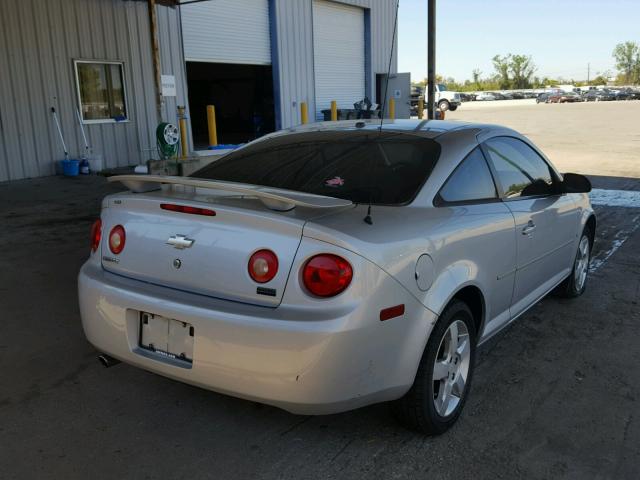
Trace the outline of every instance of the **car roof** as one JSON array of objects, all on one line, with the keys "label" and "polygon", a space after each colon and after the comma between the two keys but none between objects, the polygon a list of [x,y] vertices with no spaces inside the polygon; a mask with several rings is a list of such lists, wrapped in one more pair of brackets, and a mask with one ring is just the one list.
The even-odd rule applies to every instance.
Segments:
[{"label": "car roof", "polygon": [[292,133],[298,133],[318,131],[368,131],[382,129],[382,131],[394,131],[408,133],[434,139],[445,134],[470,130],[476,130],[478,133],[496,129],[505,130],[505,127],[491,124],[467,122],[463,121],[404,119],[386,119],[381,123],[379,119],[364,119],[360,120],[326,121],[295,126],[288,129],[277,132],[273,135]]}]

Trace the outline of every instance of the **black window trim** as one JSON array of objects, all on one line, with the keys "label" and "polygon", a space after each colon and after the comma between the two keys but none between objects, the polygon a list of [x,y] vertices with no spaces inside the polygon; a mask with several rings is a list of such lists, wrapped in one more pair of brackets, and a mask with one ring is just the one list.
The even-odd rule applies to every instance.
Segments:
[{"label": "black window trim", "polygon": [[558,188],[558,191],[546,194],[532,195],[512,197],[510,198],[505,196],[505,190],[490,158],[488,150],[485,144],[490,140],[502,138],[510,138],[521,142],[528,146],[545,164],[549,169],[550,174],[552,178],[553,186],[557,188],[561,180],[558,177],[555,171],[551,166],[535,147],[521,138],[511,135],[497,135],[485,139],[479,144],[491,172],[498,192],[499,199],[504,202],[518,201],[520,200],[527,199],[544,198],[554,196],[561,196],[563,195]]},{"label": "black window trim", "polygon": [[[452,206],[471,205],[493,203],[501,202],[500,192],[494,173],[481,145],[476,145],[459,163],[443,183],[434,197],[433,202],[434,207],[443,207]],[[491,198],[454,201],[446,201],[441,195],[441,191],[462,165],[477,149],[482,156],[484,161],[488,168],[493,182],[495,193],[495,197]]]}]

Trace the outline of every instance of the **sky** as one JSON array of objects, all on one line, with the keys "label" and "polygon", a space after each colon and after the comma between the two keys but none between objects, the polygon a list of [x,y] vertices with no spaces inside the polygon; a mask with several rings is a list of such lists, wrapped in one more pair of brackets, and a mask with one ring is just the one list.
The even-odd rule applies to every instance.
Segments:
[{"label": "sky", "polygon": [[[535,76],[581,80],[587,78],[587,67],[590,62],[590,78],[609,70],[615,75],[615,63],[612,57],[612,52],[616,44],[629,40],[640,42],[640,0],[438,0],[437,5],[436,22],[437,30],[436,51],[437,73],[461,81],[471,78],[474,68],[480,68],[483,77],[492,75],[494,71],[491,59],[494,55],[507,53],[531,55],[537,68]],[[398,72],[410,72],[413,82],[426,77],[427,21],[427,0],[400,0],[398,19]]]}]

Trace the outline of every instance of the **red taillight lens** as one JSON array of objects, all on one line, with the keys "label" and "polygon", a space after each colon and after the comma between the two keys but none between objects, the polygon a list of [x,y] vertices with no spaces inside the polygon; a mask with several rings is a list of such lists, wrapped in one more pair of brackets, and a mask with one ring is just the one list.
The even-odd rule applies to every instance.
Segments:
[{"label": "red taillight lens", "polygon": [[91,249],[93,253],[98,249],[100,242],[101,238],[101,234],[102,224],[101,219],[97,219],[93,224],[91,228],[91,234],[90,232],[91,242]]},{"label": "red taillight lens", "polygon": [[314,295],[321,297],[331,297],[337,295],[345,290],[349,285],[353,276],[353,271],[351,266],[348,261],[336,255],[328,254],[321,254],[313,257],[306,263],[303,269],[303,279],[304,285],[308,291]]},{"label": "red taillight lens", "polygon": [[273,251],[266,250],[259,250],[252,255],[249,261],[248,268],[249,274],[253,280],[259,283],[265,283],[273,279],[277,273],[278,269],[278,260],[276,255]]},{"label": "red taillight lens", "polygon": [[109,247],[112,253],[117,254],[121,253],[124,248],[126,239],[125,230],[121,225],[116,225],[118,226],[113,227],[110,233],[109,238]]},{"label": "red taillight lens", "polygon": [[207,216],[216,216],[216,212],[214,210],[202,208],[183,205],[171,204],[166,204],[164,203],[160,205],[162,209],[180,213],[193,214]]}]

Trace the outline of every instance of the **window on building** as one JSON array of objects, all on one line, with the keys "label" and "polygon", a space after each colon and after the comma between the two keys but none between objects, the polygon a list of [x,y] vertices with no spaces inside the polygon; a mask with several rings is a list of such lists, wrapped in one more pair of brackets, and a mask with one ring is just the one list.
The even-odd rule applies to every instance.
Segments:
[{"label": "window on building", "polygon": [[439,196],[441,200],[448,203],[459,202],[484,201],[498,198],[495,187],[490,171],[479,146],[468,155],[456,169],[439,192]]},{"label": "window on building", "polygon": [[88,123],[97,122],[114,122],[127,120],[126,100],[124,82],[123,64],[119,62],[106,62],[77,60],[75,64],[78,93],[81,113],[83,121]]}]

